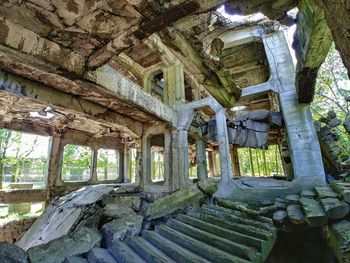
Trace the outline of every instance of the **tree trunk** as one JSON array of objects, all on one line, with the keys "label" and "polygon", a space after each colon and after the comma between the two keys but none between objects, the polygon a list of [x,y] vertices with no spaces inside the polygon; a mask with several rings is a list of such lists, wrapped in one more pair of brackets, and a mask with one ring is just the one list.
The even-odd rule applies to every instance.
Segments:
[{"label": "tree trunk", "polygon": [[9,140],[11,136],[12,132],[11,131],[7,131],[4,139],[3,142],[2,152],[0,156],[0,189],[4,188],[3,187],[3,180],[4,166],[4,162],[6,157],[6,153],[9,145]]}]

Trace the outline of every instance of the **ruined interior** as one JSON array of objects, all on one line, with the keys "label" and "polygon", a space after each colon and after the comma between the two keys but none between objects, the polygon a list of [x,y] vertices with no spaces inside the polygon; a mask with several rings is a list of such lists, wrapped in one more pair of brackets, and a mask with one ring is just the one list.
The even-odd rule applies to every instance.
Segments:
[{"label": "ruined interior", "polygon": [[[342,177],[325,151],[309,107],[314,97],[317,74],[333,42],[350,77],[350,3],[346,0],[261,0],[257,1],[177,0],[172,1],[110,0],[6,0],[0,2],[0,137],[1,143],[0,170],[0,207],[19,214],[28,212],[36,205],[41,212],[34,217],[26,217],[1,226],[0,262],[89,263],[132,262],[350,262],[350,177]],[[33,143],[31,151],[24,145],[11,150],[12,138],[25,138],[26,144]],[[16,153],[14,162],[23,160],[20,166],[2,162],[7,150]],[[289,42],[285,31],[294,26],[293,44]],[[337,179],[330,183],[325,174],[331,174]],[[25,162],[29,157],[32,161],[31,166]]]}]

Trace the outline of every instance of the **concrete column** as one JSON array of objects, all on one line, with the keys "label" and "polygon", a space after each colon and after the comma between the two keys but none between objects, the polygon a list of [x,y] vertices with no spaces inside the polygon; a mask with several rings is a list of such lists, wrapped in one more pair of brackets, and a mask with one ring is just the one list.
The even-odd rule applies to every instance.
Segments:
[{"label": "concrete column", "polygon": [[177,105],[184,104],[185,102],[185,97],[184,76],[183,65],[181,64],[177,64],[175,63],[165,68],[165,95],[164,100],[166,104],[170,107],[174,109]]},{"label": "concrete column", "polygon": [[325,177],[322,157],[314,124],[308,104],[299,104],[297,100],[297,96],[295,91],[280,93],[280,99],[282,111],[288,137],[289,150],[294,172],[294,179],[298,180],[300,179],[304,182],[308,181],[314,183],[321,184],[325,184]]},{"label": "concrete column", "polygon": [[130,156],[130,152],[129,148],[127,144],[124,144],[124,148],[123,155],[124,155],[123,162],[123,176],[124,174],[123,182],[128,183],[126,182],[130,182],[129,175],[130,177],[130,160],[131,160]]},{"label": "concrete column", "polygon": [[206,157],[206,144],[202,137],[201,139],[200,137],[198,138],[196,138],[196,151],[197,171],[197,175],[199,180],[204,180],[208,178],[207,164]]},{"label": "concrete column", "polygon": [[213,152],[211,151],[208,152],[208,157],[209,173],[211,177],[214,177],[215,175],[214,167]]},{"label": "concrete column", "polygon": [[230,180],[231,176],[231,164],[229,150],[229,145],[227,129],[226,120],[226,109],[222,108],[215,113],[216,121],[217,135],[219,147],[220,161],[221,179],[220,184],[222,184],[226,183]]},{"label": "concrete column", "polygon": [[177,140],[178,160],[178,167],[179,181],[180,187],[186,186],[190,184],[189,175],[189,167],[188,146],[188,131],[184,129],[182,129],[177,131]]}]

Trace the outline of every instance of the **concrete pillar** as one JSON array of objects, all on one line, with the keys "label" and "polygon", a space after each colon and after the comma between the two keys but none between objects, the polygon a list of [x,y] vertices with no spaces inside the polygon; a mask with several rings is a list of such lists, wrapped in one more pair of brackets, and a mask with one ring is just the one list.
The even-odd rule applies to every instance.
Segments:
[{"label": "concrete pillar", "polygon": [[219,147],[220,161],[221,179],[220,184],[224,184],[228,182],[230,180],[231,176],[231,164],[229,150],[229,145],[227,129],[226,120],[226,109],[222,108],[215,113],[216,120],[216,124],[218,143]]},{"label": "concrete pillar", "polygon": [[198,138],[196,138],[196,151],[197,171],[197,175],[199,180],[204,180],[208,178],[207,164],[206,155],[206,144],[202,137],[201,139],[200,137]]},{"label": "concrete pillar", "polygon": [[126,144],[124,144],[124,148],[123,155],[124,155],[123,162],[123,176],[124,174],[123,182],[128,183],[126,182],[130,182],[130,178],[129,180],[130,174],[130,159],[131,161],[130,154],[130,150],[128,145]]},{"label": "concrete pillar", "polygon": [[320,148],[310,109],[308,104],[299,104],[297,100],[297,96],[295,91],[280,93],[280,99],[282,111],[288,137],[289,150],[294,172],[294,179],[306,181],[311,181],[312,183],[325,184],[325,176]]},{"label": "concrete pillar", "polygon": [[175,63],[175,64],[170,65],[165,68],[164,76],[165,78],[165,89],[166,87],[165,93],[164,102],[170,107],[174,109],[177,105],[184,104],[185,102],[185,98],[184,75],[183,66],[184,65]]},{"label": "concrete pillar", "polygon": [[209,175],[212,177],[216,176],[215,175],[214,166],[213,151],[209,151],[208,154],[208,159],[209,171]]},{"label": "concrete pillar", "polygon": [[188,145],[188,131],[184,129],[180,129],[182,130],[177,130],[177,137],[176,135],[177,142],[178,162],[178,169],[179,181],[180,187],[186,186],[190,184],[189,175],[189,166]]}]

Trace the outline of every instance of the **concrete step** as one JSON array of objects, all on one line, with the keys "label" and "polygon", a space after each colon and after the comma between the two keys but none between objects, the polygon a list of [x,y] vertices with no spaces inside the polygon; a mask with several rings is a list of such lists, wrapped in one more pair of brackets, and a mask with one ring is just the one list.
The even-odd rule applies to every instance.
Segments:
[{"label": "concrete step", "polygon": [[215,247],[209,245],[205,243],[173,229],[168,226],[164,225],[160,225],[156,227],[156,232],[157,232],[164,237],[193,252],[197,254],[210,261],[218,263],[246,263],[250,261],[239,257],[225,252]]},{"label": "concrete step", "polygon": [[273,222],[271,218],[263,216],[257,215],[253,215],[240,211],[236,210],[232,208],[222,206],[218,205],[209,205],[209,207],[213,207],[217,209],[221,209],[223,211],[227,211],[230,213],[240,217],[244,217],[249,218],[262,222],[262,223],[273,224]]},{"label": "concrete step", "polygon": [[263,240],[268,241],[273,240],[273,233],[264,229],[259,228],[251,225],[236,223],[232,220],[228,221],[230,220],[221,219],[213,215],[197,211],[191,211],[188,215],[195,218],[208,222],[227,229],[247,235]]},{"label": "concrete step", "polygon": [[99,248],[93,248],[88,252],[87,259],[89,263],[117,263],[116,259],[111,255],[107,249]]},{"label": "concrete step", "polygon": [[276,228],[274,228],[273,224],[269,224],[249,218],[237,216],[237,215],[230,213],[230,211],[226,211],[221,209],[214,206],[208,206],[204,205],[198,210],[201,212],[212,215],[220,219],[222,219],[233,222],[245,225],[250,225],[263,230],[269,231],[273,231],[277,232]]},{"label": "concrete step", "polygon": [[164,252],[167,255],[178,262],[182,262],[203,263],[208,263],[210,262],[204,259],[204,258],[199,256],[194,253],[162,236],[158,233],[154,231],[144,231],[142,235],[145,239],[151,243],[160,250]]},{"label": "concrete step", "polygon": [[218,236],[199,229],[190,225],[184,223],[174,219],[172,219],[167,222],[168,226],[176,230],[196,239],[215,247],[220,249],[226,252],[237,256],[250,261],[251,262],[261,262],[261,255],[256,249],[234,242],[228,240]]},{"label": "concrete step", "polygon": [[143,258],[146,262],[151,263],[157,262],[158,263],[175,263],[175,261],[173,260],[164,253],[158,249],[149,242],[142,237],[134,237],[127,240],[126,241],[127,244]]},{"label": "concrete step", "polygon": [[146,261],[140,257],[137,253],[124,242],[120,241],[114,241],[112,245],[108,248],[108,250],[111,254],[117,261],[119,263],[146,263]]},{"label": "concrete step", "polygon": [[268,244],[268,240],[263,240],[244,234],[224,228],[196,218],[190,216],[182,215],[178,215],[177,218],[180,221],[207,232],[229,240],[236,243],[242,244],[249,247],[256,249],[261,255],[261,261],[266,258],[271,249]]}]

